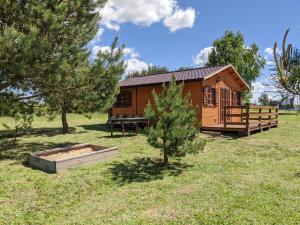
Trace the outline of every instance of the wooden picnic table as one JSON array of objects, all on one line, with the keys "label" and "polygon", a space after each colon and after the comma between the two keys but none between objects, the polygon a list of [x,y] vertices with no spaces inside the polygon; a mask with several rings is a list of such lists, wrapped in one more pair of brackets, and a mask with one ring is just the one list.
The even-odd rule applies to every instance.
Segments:
[{"label": "wooden picnic table", "polygon": [[134,124],[136,129],[136,134],[138,134],[138,127],[140,123],[147,123],[148,127],[149,125],[149,120],[145,117],[117,117],[115,118],[111,118],[109,119],[110,123],[111,136],[113,136],[113,129],[115,124],[120,124],[122,127],[122,135],[124,138],[125,128],[125,124]]}]

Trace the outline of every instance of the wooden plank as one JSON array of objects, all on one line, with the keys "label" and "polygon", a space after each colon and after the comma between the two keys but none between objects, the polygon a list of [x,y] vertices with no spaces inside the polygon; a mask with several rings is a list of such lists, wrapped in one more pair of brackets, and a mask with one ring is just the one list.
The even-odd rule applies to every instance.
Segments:
[{"label": "wooden plank", "polygon": [[258,115],[261,116],[259,115],[264,116],[276,115],[278,113],[274,113],[270,112],[272,113],[266,112],[261,112],[262,109],[259,109],[259,112],[249,112],[251,116],[252,115]]},{"label": "wooden plank", "polygon": [[[249,116],[249,120],[252,121],[260,121],[260,120],[263,121],[270,120],[269,118],[262,118],[259,120],[259,117],[254,117],[256,118],[250,117]],[[271,118],[271,120],[274,119],[277,119],[275,118]]]},{"label": "wooden plank", "polygon": [[278,107],[270,106],[250,106],[250,109],[269,109],[267,110],[271,109],[275,109]]},{"label": "wooden plank", "polygon": [[241,122],[228,122],[225,124],[230,125],[245,125],[246,127],[247,123]]},{"label": "wooden plank", "polygon": [[246,115],[246,113],[241,113],[243,114],[226,114],[226,117],[245,117]]},{"label": "wooden plank", "polygon": [[248,107],[246,106],[223,106],[227,109],[245,109]]}]

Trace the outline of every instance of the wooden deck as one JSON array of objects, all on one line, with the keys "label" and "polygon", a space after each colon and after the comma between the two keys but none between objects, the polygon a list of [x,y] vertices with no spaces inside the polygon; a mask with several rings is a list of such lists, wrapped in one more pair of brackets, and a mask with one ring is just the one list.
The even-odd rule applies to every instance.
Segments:
[{"label": "wooden deck", "polygon": [[207,131],[233,132],[239,132],[239,134],[249,136],[252,131],[261,131],[272,128],[278,126],[278,107],[260,106],[224,106],[224,124],[218,124],[206,126],[202,126],[202,130]]}]

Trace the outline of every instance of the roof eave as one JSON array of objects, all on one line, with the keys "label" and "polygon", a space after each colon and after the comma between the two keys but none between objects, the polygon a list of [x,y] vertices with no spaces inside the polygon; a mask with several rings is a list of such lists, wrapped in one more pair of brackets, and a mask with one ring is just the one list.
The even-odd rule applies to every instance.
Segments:
[{"label": "roof eave", "polygon": [[[144,84],[132,85],[124,86],[120,85],[120,88],[129,88],[138,87],[147,86],[156,85],[160,85],[164,83],[168,83],[172,81],[167,81],[165,82],[149,83]],[[197,79],[181,80],[175,81],[178,82],[192,82],[197,81],[204,80],[204,78],[197,78]]]},{"label": "roof eave", "polygon": [[225,70],[225,69],[232,68],[234,71],[238,76],[245,86],[247,90],[250,90],[250,87],[249,86],[241,76],[232,64],[227,64],[229,65],[225,66],[218,70],[214,72],[208,76],[207,76],[203,79],[206,80],[210,78],[215,75],[216,75],[221,72]]}]

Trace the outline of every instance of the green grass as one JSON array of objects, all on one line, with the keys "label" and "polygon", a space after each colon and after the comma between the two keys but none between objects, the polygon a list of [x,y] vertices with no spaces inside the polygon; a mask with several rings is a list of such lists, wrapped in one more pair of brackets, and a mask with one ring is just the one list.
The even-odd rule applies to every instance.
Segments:
[{"label": "green grass", "polygon": [[[110,138],[109,133],[101,123],[105,123],[106,115],[94,115],[91,120],[77,115],[69,115],[69,123],[72,128],[72,134],[61,135],[59,118],[51,123],[42,118],[35,118],[32,133],[19,137],[16,145],[11,145],[2,132],[0,142],[0,224],[194,224],[300,224],[300,118],[294,115],[280,116],[280,128],[243,138],[223,138],[209,139],[203,151],[196,155],[188,155],[179,161],[172,159],[170,168],[166,170],[158,166],[160,152],[148,145],[144,135]],[[26,160],[28,152],[46,149],[54,147],[87,142],[95,144],[119,147],[119,156],[112,160],[68,170],[59,174],[49,174],[27,167]],[[1,118],[0,122],[13,123],[9,118]]]}]

